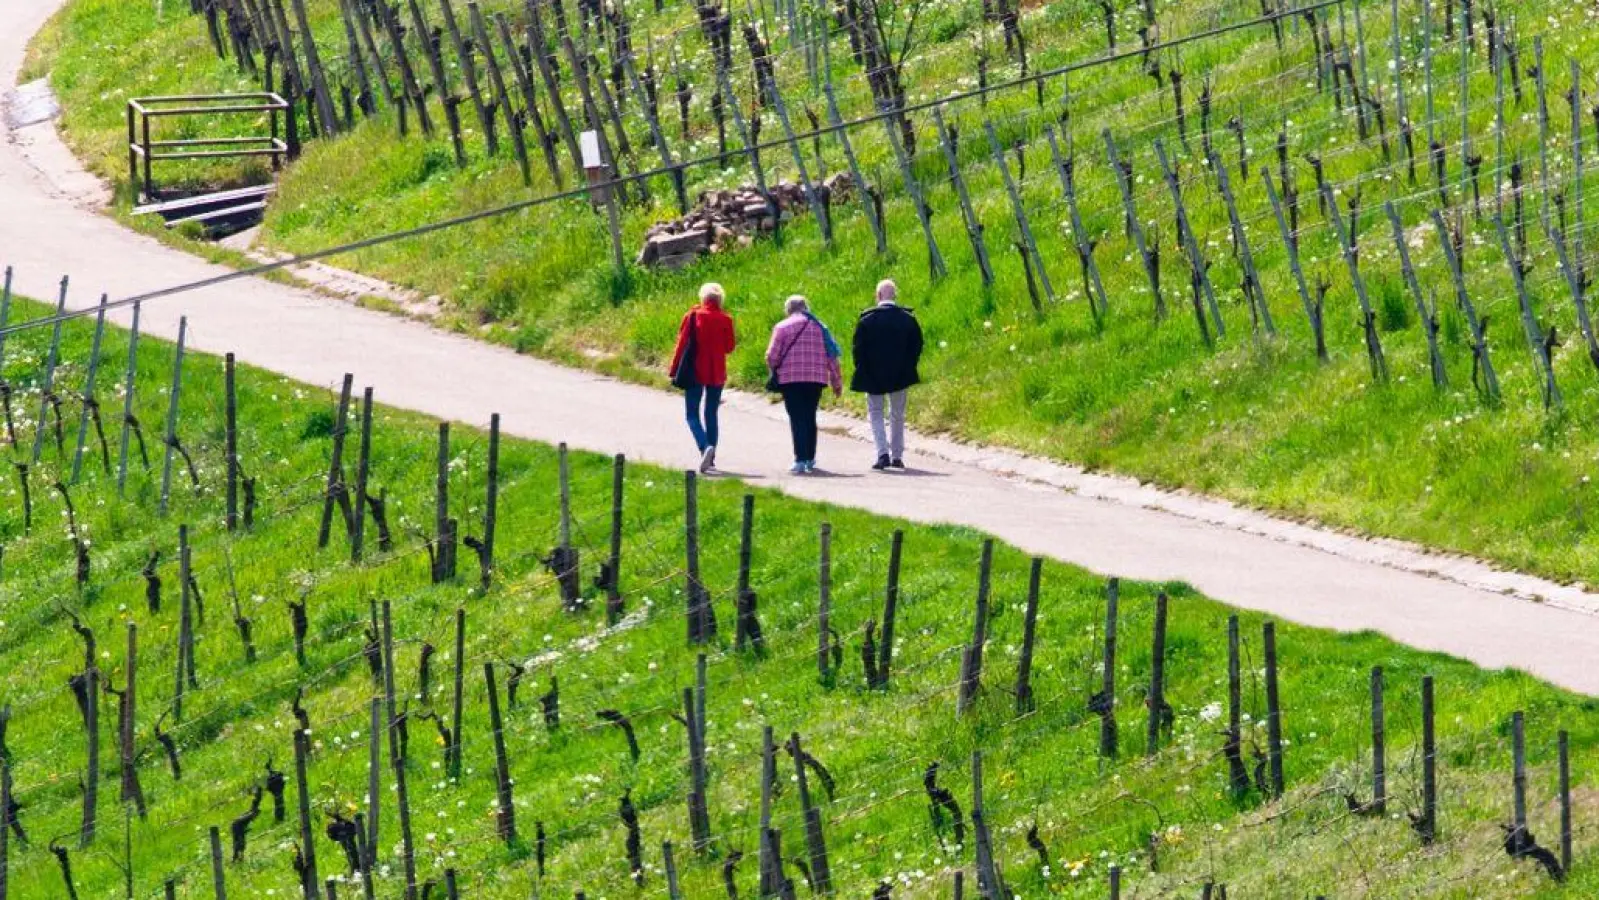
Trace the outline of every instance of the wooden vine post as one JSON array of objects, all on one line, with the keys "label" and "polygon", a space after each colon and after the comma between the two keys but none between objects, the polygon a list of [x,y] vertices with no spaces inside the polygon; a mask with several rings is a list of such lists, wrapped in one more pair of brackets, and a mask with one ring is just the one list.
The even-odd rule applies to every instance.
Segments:
[{"label": "wooden vine post", "polygon": [[1250,789],[1250,778],[1242,756],[1242,688],[1240,642],[1240,623],[1237,615],[1229,615],[1227,622],[1227,644],[1228,650],[1227,673],[1227,728],[1223,753],[1227,760],[1229,769],[1229,787],[1234,799],[1241,799]]},{"label": "wooden vine post", "polygon": [[238,499],[239,477],[237,417],[237,394],[235,354],[228,352],[224,357],[225,429],[225,456],[226,478],[225,509],[225,527],[230,533],[238,529]]},{"label": "wooden vine post", "polygon": [[1119,578],[1111,578],[1107,586],[1102,668],[1102,689],[1090,702],[1090,710],[1099,714],[1101,721],[1099,749],[1101,757],[1114,758],[1118,753],[1118,733],[1115,715],[1116,681],[1116,652],[1119,594]]},{"label": "wooden vine post", "polygon": [[1252,318],[1265,332],[1268,337],[1275,336],[1276,331],[1265,295],[1263,284],[1257,272],[1246,229],[1238,211],[1227,173],[1227,167],[1219,157],[1212,156],[1211,167],[1216,176],[1219,189],[1227,209],[1233,237],[1233,243],[1243,270],[1242,291],[1251,308]]},{"label": "wooden vine post", "polygon": [[1361,321],[1373,379],[1380,383],[1388,382],[1388,369],[1377,328],[1376,315],[1371,305],[1358,264],[1357,235],[1353,235],[1345,226],[1330,186],[1324,180],[1318,188],[1329,212],[1327,219],[1332,225],[1342,250],[1342,255],[1348,269],[1361,310]]},{"label": "wooden vine post", "polygon": [[1274,798],[1280,798],[1284,791],[1283,746],[1279,689],[1277,673],[1277,653],[1275,623],[1268,621],[1263,624],[1263,638],[1265,665],[1265,684],[1267,708],[1268,754],[1271,793]]},{"label": "wooden vine post", "polygon": [[[121,777],[121,803],[134,805],[141,820],[146,819],[146,804],[137,772],[137,759],[135,746],[137,713],[137,624],[130,620],[127,625],[126,673],[119,739],[119,766]],[[8,808],[0,802],[0,811]]]},{"label": "wooden vine post", "polygon": [[96,836],[99,782],[100,778],[100,732],[98,714],[101,691],[101,671],[93,658],[84,673],[85,695],[85,723],[87,742],[87,757],[83,801],[83,809],[79,845],[81,849],[86,849],[92,845]]},{"label": "wooden vine post", "polygon": [[[1042,257],[1038,250],[1016,181],[1012,175],[992,122],[985,120],[984,127],[993,157],[1011,201],[1013,213],[1019,230],[1024,260],[1030,260],[1043,290],[1043,300],[1052,306],[1055,301],[1055,295]],[[1035,313],[1042,315],[1043,310],[1036,294],[1034,300]]]},{"label": "wooden vine post", "polygon": [[455,635],[453,661],[453,682],[450,743],[446,750],[447,763],[446,770],[452,781],[459,783],[463,766],[463,724],[466,612],[464,607],[458,607],[455,614]]},{"label": "wooden vine post", "polygon": [[972,788],[973,794],[971,816],[975,839],[975,850],[978,894],[983,900],[1004,900],[1012,896],[1004,884],[995,856],[990,826],[988,822],[984,800],[981,751],[974,751],[972,755]]},{"label": "wooden vine post", "polygon": [[876,681],[872,686],[881,689],[887,689],[890,683],[896,623],[900,589],[900,579],[904,530],[896,529],[892,535],[883,610],[883,619],[879,633],[880,643],[875,673]]},{"label": "wooden vine post", "polygon": [[315,834],[312,827],[311,814],[311,803],[307,770],[310,738],[308,732],[303,729],[296,729],[293,734],[295,757],[295,771],[300,837],[299,852],[302,866],[301,875],[306,900],[319,900],[320,889],[315,850]]},{"label": "wooden vine post", "polygon": [[1384,672],[1381,666],[1371,668],[1370,678],[1372,727],[1373,797],[1368,808],[1374,814],[1383,814],[1386,810],[1387,793],[1385,704],[1384,689]]},{"label": "wooden vine post", "polygon": [[1559,791],[1561,791],[1561,870],[1566,874],[1572,873],[1572,736],[1562,729],[1556,737],[1556,754],[1559,758]]},{"label": "wooden vine post", "polygon": [[613,456],[609,556],[602,568],[602,586],[606,592],[606,620],[609,625],[614,625],[621,620],[625,612],[623,593],[621,588],[622,543],[624,530],[625,455],[618,454]]},{"label": "wooden vine post", "polygon": [[1106,146],[1108,160],[1114,172],[1124,208],[1126,230],[1131,237],[1142,261],[1153,298],[1154,317],[1157,321],[1164,320],[1166,313],[1165,303],[1160,287],[1160,273],[1158,251],[1158,244],[1147,242],[1135,208],[1130,167],[1119,158],[1114,140],[1108,128],[1101,131]]},{"label": "wooden vine post", "polygon": [[352,563],[358,563],[363,559],[367,492],[370,472],[372,441],[373,389],[367,386],[363,392],[360,426],[360,439],[356,471],[355,494],[349,532]]},{"label": "wooden vine post", "polygon": [[169,506],[174,455],[178,448],[177,425],[182,378],[182,367],[184,356],[187,330],[186,317],[180,317],[179,332],[175,353],[165,436],[165,449],[159,507],[159,514],[164,517],[167,513]]},{"label": "wooden vine post", "polygon": [[876,189],[867,184],[859,166],[854,150],[838,108],[829,72],[829,76],[823,88],[826,99],[830,126],[838,138],[851,174],[852,183],[874,234],[877,252],[881,254],[887,251],[887,241],[878,201],[880,197]]},{"label": "wooden vine post", "polygon": [[1474,360],[1473,373],[1473,383],[1490,403],[1497,403],[1500,397],[1500,387],[1490,356],[1486,341],[1484,324],[1477,314],[1466,287],[1460,259],[1453,241],[1454,233],[1445,222],[1442,213],[1435,209],[1432,213],[1432,219],[1450,270],[1458,304],[1466,319],[1470,332]]},{"label": "wooden vine post", "polygon": [[517,841],[512,787],[497,688],[494,676],[493,663],[485,661],[484,668],[496,764],[496,834],[509,846],[515,846]]},{"label": "wooden vine post", "polygon": [[[99,435],[103,454],[105,450],[105,444],[96,391],[97,375],[101,357],[101,349],[104,333],[107,295],[101,294],[83,392],[80,397],[82,407],[71,470],[70,484],[77,485],[81,472],[83,455],[91,419]],[[104,461],[109,475],[109,459],[107,455]]]},{"label": "wooden vine post", "polygon": [[[1158,139],[1154,144],[1166,183],[1173,198],[1179,239],[1188,257],[1196,319],[1202,338],[1208,347],[1213,345],[1209,324],[1213,324],[1216,336],[1225,338],[1225,328],[1208,274],[1209,264],[1205,259],[1189,222],[1179,182],[1169,163],[1162,143]],[[1207,323],[1205,307],[1201,307],[1201,296],[1207,302],[1211,323]]]},{"label": "wooden vine post", "polygon": [[[141,306],[136,302],[133,306],[129,335],[128,355],[123,394],[123,412],[120,433],[117,485],[119,499],[125,495],[125,490],[131,431],[138,424],[133,412],[135,394],[138,344]],[[10,429],[9,404],[6,400],[8,433]],[[142,454],[143,448],[142,435],[139,440]],[[10,442],[14,445],[16,440],[12,434]]]},{"label": "wooden vine post", "polygon": [[988,539],[983,542],[980,562],[977,599],[975,609],[972,640],[964,652],[957,706],[957,714],[965,714],[973,708],[980,690],[984,648],[987,641],[987,622],[989,615],[989,601],[993,548],[993,539]]},{"label": "wooden vine post", "polygon": [[1543,381],[1543,398],[1546,409],[1556,409],[1564,404],[1556,379],[1553,358],[1555,342],[1552,332],[1547,335],[1537,320],[1525,282],[1525,273],[1528,267],[1512,246],[1509,235],[1502,217],[1496,214],[1494,220],[1502,251],[1510,268],[1519,304],[1524,332],[1534,359],[1534,367]]},{"label": "wooden vine post", "polygon": [[901,142],[899,129],[894,116],[882,118],[889,142],[899,167],[903,183],[917,215],[928,251],[928,258],[931,277],[936,281],[947,275],[947,269],[935,238],[931,223],[931,211],[925,200],[921,187],[914,174],[908,154]]},{"label": "wooden vine post", "polygon": [[685,688],[682,693],[688,748],[688,767],[691,785],[686,801],[695,853],[703,855],[709,852],[712,839],[707,802],[708,789],[705,759],[704,683],[705,657],[701,653],[697,666],[697,682],[695,688]]},{"label": "wooden vine post", "polygon": [[1448,378],[1438,339],[1439,319],[1436,308],[1428,305],[1422,293],[1418,278],[1412,265],[1402,223],[1392,201],[1386,201],[1383,207],[1392,227],[1396,251],[1400,261],[1402,274],[1416,306],[1419,320],[1422,324],[1428,347],[1429,367],[1434,387],[1440,389],[1448,388]]},{"label": "wooden vine post", "polygon": [[318,549],[325,549],[329,543],[334,505],[341,502],[347,503],[342,466],[342,458],[349,411],[350,398],[353,385],[353,373],[344,373],[343,380],[331,433],[332,447],[328,472],[325,482],[323,502],[318,535]]},{"label": "wooden vine post", "polygon": [[1167,626],[1169,601],[1166,593],[1162,591],[1156,595],[1153,631],[1150,684],[1146,702],[1148,713],[1146,732],[1146,756],[1153,757],[1158,753],[1161,732],[1170,714],[1170,706],[1166,703],[1164,685]]},{"label": "wooden vine post", "polygon": [[1019,659],[1015,689],[1016,715],[1022,716],[1033,712],[1036,708],[1031,679],[1035,647],[1043,558],[1033,557],[1031,564],[1024,622],[1023,642]]},{"label": "wooden vine post", "polygon": [[834,667],[831,660],[831,651],[833,646],[831,618],[832,567],[831,556],[832,527],[830,523],[824,521],[819,527],[819,564],[818,587],[819,595],[817,625],[817,647],[816,658],[819,680],[824,685],[831,685],[834,680]]},{"label": "wooden vine post", "polygon": [[393,637],[390,600],[384,598],[382,605],[383,672],[390,764],[395,780],[394,786],[401,836],[402,857],[406,900],[419,900],[405,761],[400,742],[400,723],[396,708],[394,677]]},{"label": "wooden vine post", "polygon": [[483,535],[479,546],[480,562],[480,587],[485,592],[489,589],[494,573],[495,543],[497,523],[498,500],[500,484],[499,462],[500,452],[500,413],[492,413],[490,419],[483,526]]},{"label": "wooden vine post", "polygon": [[450,451],[449,422],[439,422],[438,427],[437,450],[436,458],[433,575],[434,584],[453,580],[456,574],[456,522],[449,515],[449,485]]},{"label": "wooden vine post", "polygon": [[[51,341],[48,351],[42,380],[40,406],[36,424],[30,464],[37,466],[41,457],[45,435],[48,429],[48,417],[53,403],[60,402],[54,392],[54,377],[59,358],[59,351],[69,279],[64,275],[59,283],[58,298],[55,310]],[[182,330],[180,325],[179,355],[181,359]]]},{"label": "wooden vine post", "polygon": [[747,494],[743,496],[740,539],[738,582],[736,592],[735,650],[751,649],[757,654],[763,654],[766,648],[764,634],[759,623],[756,592],[751,588],[751,571],[753,547],[754,494]]},{"label": "wooden vine post", "polygon": [[828,205],[811,179],[793,129],[780,91],[770,70],[766,70],[764,80],[766,91],[772,101],[798,173],[805,198],[820,228],[824,242],[828,247],[833,245],[833,231]]},{"label": "wooden vine post", "polygon": [[1431,675],[1422,677],[1421,688],[1422,752],[1422,811],[1413,821],[1413,825],[1424,845],[1430,845],[1436,840],[1438,823],[1437,816],[1437,760],[1435,726],[1434,681]]},{"label": "wooden vine post", "polygon": [[[1046,126],[1045,132],[1050,148],[1052,161],[1068,203],[1072,239],[1082,271],[1086,297],[1096,326],[1102,326],[1104,316],[1108,309],[1108,299],[1093,255],[1098,241],[1087,236],[1081,217],[1075,189],[1075,151],[1062,156],[1053,126]],[[1069,131],[1067,137],[1070,146],[1071,138]]]},{"label": "wooden vine post", "polygon": [[941,107],[936,106],[932,109],[935,124],[952,183],[955,188],[965,227],[984,287],[992,286],[994,275],[984,238],[984,227],[975,214],[960,166],[952,136],[954,131],[944,123]]},{"label": "wooden vine post", "polygon": [[220,829],[216,826],[209,826],[208,833],[213,893],[216,900],[226,900],[226,882],[221,835]]},{"label": "wooden vine post", "polygon": [[700,572],[700,561],[697,474],[688,470],[685,474],[685,534],[686,600],[689,644],[697,645],[706,644],[715,639],[717,625],[709,592],[702,582]]},{"label": "wooden vine post", "polygon": [[813,801],[809,788],[803,750],[799,733],[793,732],[788,747],[795,766],[795,775],[805,828],[808,858],[813,892],[822,895],[830,894],[833,889],[831,872],[820,811]]}]

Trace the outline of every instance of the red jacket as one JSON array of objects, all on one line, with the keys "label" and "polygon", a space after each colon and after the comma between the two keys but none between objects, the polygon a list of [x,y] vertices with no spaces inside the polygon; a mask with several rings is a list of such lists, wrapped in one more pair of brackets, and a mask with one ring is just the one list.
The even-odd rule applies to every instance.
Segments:
[{"label": "red jacket", "polygon": [[695,329],[696,351],[694,362],[696,383],[707,387],[724,387],[727,381],[726,358],[735,348],[735,335],[733,319],[718,305],[711,305],[702,302],[691,309],[683,318],[668,371],[675,374],[681,360],[691,327]]}]

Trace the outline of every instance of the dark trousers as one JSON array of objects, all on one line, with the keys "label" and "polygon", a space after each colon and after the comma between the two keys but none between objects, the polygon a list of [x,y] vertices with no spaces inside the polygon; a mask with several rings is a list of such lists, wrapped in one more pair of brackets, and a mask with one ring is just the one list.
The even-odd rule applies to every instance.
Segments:
[{"label": "dark trousers", "polygon": [[825,386],[817,383],[794,383],[781,385],[781,391],[790,425],[795,458],[797,462],[815,462],[818,431],[817,420],[817,410]]},{"label": "dark trousers", "polygon": [[723,389],[721,386],[705,387],[695,384],[685,390],[686,417],[689,428],[699,450],[703,452],[708,446],[717,446],[719,439],[719,421],[718,412]]}]

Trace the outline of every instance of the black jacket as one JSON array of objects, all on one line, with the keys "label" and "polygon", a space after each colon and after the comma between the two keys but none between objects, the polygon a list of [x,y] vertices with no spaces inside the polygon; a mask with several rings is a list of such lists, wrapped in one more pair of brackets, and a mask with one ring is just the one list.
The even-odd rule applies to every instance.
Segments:
[{"label": "black jacket", "polygon": [[923,338],[920,326],[910,309],[896,305],[878,305],[867,309],[861,314],[854,332],[852,346],[853,372],[850,386],[852,391],[870,394],[885,394],[899,391],[919,383],[918,363],[923,347]]}]

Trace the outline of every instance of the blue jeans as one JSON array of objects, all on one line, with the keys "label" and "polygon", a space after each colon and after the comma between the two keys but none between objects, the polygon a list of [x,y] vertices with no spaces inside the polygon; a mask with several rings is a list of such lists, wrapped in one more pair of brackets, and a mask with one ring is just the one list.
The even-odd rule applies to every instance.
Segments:
[{"label": "blue jeans", "polygon": [[703,452],[707,447],[716,446],[719,441],[718,411],[723,390],[720,386],[706,386],[694,385],[685,390],[686,417],[689,428],[699,450]]}]

